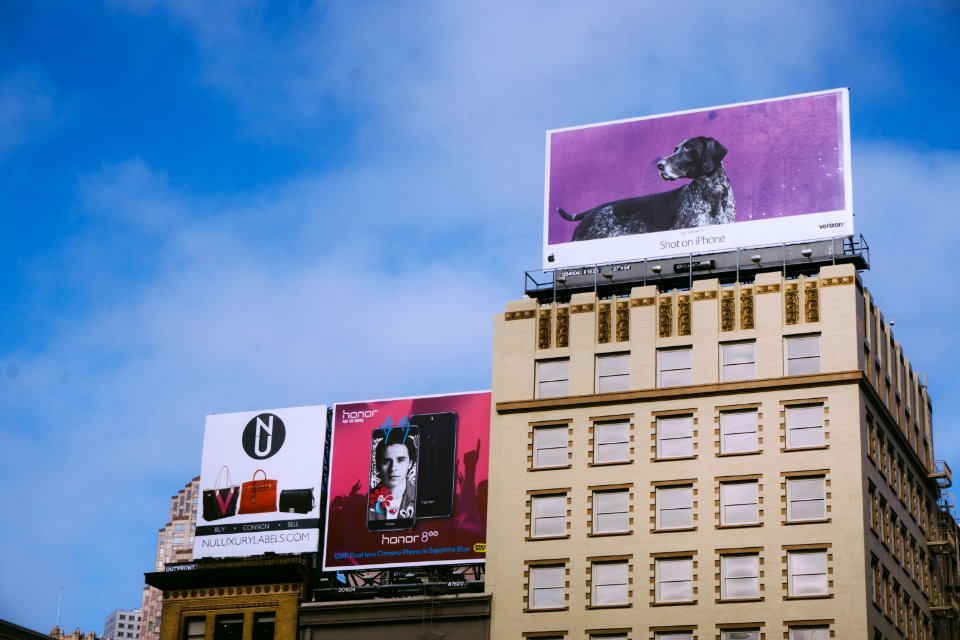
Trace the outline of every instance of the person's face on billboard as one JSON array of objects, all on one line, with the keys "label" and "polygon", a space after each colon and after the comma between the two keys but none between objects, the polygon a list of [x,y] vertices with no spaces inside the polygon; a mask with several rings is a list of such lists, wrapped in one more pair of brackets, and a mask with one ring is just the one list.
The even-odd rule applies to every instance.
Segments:
[{"label": "person's face on billboard", "polygon": [[383,484],[390,489],[395,489],[405,484],[411,465],[411,461],[408,449],[405,444],[393,444],[384,448],[377,461],[378,470]]}]

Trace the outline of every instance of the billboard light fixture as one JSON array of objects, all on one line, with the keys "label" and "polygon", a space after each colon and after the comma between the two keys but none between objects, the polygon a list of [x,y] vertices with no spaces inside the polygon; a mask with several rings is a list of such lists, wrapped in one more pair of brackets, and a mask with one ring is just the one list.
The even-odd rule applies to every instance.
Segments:
[{"label": "billboard light fixture", "polygon": [[801,255],[804,257],[809,259],[812,255],[813,254],[813,250],[809,247],[805,247],[801,249]]},{"label": "billboard light fixture", "polygon": [[602,270],[602,275],[604,278],[612,280],[613,278],[613,270],[610,268],[606,268]]},{"label": "billboard light fixture", "polygon": [[567,279],[566,276],[561,274],[562,275],[557,275],[555,279],[557,283],[561,284],[565,283]]},{"label": "billboard light fixture", "polygon": [[756,254],[752,256],[751,256],[750,260],[754,263],[758,265],[759,265],[762,259],[761,255],[760,254]]},{"label": "billboard light fixture", "polygon": [[651,271],[656,274],[660,274],[662,270],[662,266],[658,264],[656,265],[651,266]]}]

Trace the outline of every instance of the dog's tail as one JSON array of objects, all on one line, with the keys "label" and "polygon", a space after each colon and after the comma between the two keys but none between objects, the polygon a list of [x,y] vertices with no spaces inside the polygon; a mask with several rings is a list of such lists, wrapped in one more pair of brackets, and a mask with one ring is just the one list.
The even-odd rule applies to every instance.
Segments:
[{"label": "dog's tail", "polygon": [[563,208],[558,207],[557,212],[560,216],[566,220],[573,222],[577,222],[583,219],[587,212],[583,212],[579,214],[573,215],[568,214]]}]

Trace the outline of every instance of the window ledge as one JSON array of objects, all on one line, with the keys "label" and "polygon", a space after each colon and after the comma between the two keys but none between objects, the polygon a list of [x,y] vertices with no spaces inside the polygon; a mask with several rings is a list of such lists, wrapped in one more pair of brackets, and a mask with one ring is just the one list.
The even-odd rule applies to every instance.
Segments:
[{"label": "window ledge", "polygon": [[567,469],[573,468],[571,464],[561,466],[551,466],[531,467],[527,470],[533,472],[547,471]]},{"label": "window ledge", "polygon": [[551,612],[569,611],[569,606],[564,606],[562,607],[555,607],[533,608],[525,608],[524,611],[526,613]]},{"label": "window ledge", "polygon": [[786,526],[814,524],[824,524],[832,522],[832,518],[825,518],[821,519],[800,520],[788,521],[784,521],[782,524]]},{"label": "window ledge", "polygon": [[788,595],[783,597],[784,600],[794,601],[799,600],[810,600],[829,599],[833,599],[833,594],[820,594],[816,595],[812,595],[794,596]]},{"label": "window ledge", "polygon": [[666,457],[667,458],[657,457],[653,458],[651,462],[661,462],[676,461],[695,460],[699,457],[696,454],[688,456]]},{"label": "window ledge", "polygon": [[678,606],[684,606],[695,605],[699,602],[695,599],[693,600],[676,601],[664,602],[654,602],[649,605],[655,607]]},{"label": "window ledge", "polygon": [[590,467],[602,467],[633,464],[633,460],[626,460],[622,461],[600,462],[589,462],[587,466]]},{"label": "window ledge", "polygon": [[565,535],[543,536],[530,536],[526,537],[526,541],[530,542],[535,541],[561,540],[570,538],[570,534],[563,534]]},{"label": "window ledge", "polygon": [[650,529],[650,533],[660,534],[663,533],[690,532],[696,532],[699,527],[693,526],[691,527],[670,528],[662,529]]},{"label": "window ledge", "polygon": [[632,604],[628,602],[628,603],[617,604],[599,605],[590,604],[585,607],[587,610],[606,609],[631,608]]},{"label": "window ledge", "polygon": [[781,452],[785,453],[789,452],[808,451],[825,450],[829,450],[830,446],[827,444],[820,445],[805,447],[785,447],[781,448]]},{"label": "window ledge", "polygon": [[716,457],[733,457],[754,455],[758,455],[762,454],[762,450],[753,450],[755,451],[739,452],[718,453]]},{"label": "window ledge", "polygon": [[714,601],[718,604],[743,603],[751,603],[764,602],[766,598],[762,596],[760,597],[738,598],[719,598]]},{"label": "window ledge", "polygon": [[634,532],[631,530],[624,531],[600,532],[591,532],[587,534],[587,537],[603,537],[618,536],[629,535]]},{"label": "window ledge", "polygon": [[763,522],[759,522],[755,523],[729,524],[715,525],[715,529],[733,529],[754,528],[763,526]]}]

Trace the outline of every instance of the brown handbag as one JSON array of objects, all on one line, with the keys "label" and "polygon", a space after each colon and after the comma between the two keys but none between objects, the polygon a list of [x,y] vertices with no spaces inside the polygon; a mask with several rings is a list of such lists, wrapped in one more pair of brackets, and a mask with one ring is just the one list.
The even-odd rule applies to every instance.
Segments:
[{"label": "brown handbag", "polygon": [[[259,469],[254,472],[252,480],[242,484],[240,496],[239,514],[246,514],[275,512],[277,508],[277,480],[267,479],[265,470]],[[263,479],[257,480],[257,474],[263,474]]]}]

